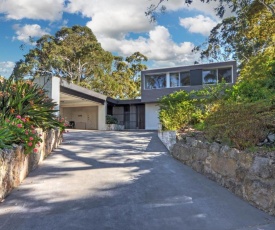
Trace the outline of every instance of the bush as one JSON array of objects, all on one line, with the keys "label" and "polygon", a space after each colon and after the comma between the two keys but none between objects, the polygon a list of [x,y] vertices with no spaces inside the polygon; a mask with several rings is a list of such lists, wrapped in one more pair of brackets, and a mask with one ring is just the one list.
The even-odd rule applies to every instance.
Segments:
[{"label": "bush", "polygon": [[184,91],[178,91],[163,97],[159,101],[160,110],[159,115],[159,119],[162,125],[163,130],[177,130],[186,126],[191,123],[197,123],[201,118],[201,113],[200,109],[196,108],[191,94]]},{"label": "bush", "polygon": [[117,118],[111,115],[107,115],[106,118],[106,124],[118,124],[118,122]]},{"label": "bush", "polygon": [[17,144],[21,144],[24,148],[24,153],[27,154],[37,151],[37,147],[39,147],[42,140],[38,134],[37,133],[34,127],[27,118],[22,118],[19,114],[16,118],[6,119],[3,123],[3,120],[0,125],[0,148],[9,148],[13,143]]},{"label": "bush", "polygon": [[0,79],[0,148],[8,148],[13,143],[24,145],[25,153],[30,153],[34,151],[41,140],[34,128],[41,128],[44,130],[59,127],[62,131],[65,129],[64,122],[60,122],[55,115],[56,110],[52,109],[57,105],[49,98],[47,96],[44,90],[39,86],[28,80],[26,81],[23,80],[15,81],[12,78],[8,79]]},{"label": "bush", "polygon": [[177,91],[169,95],[162,97],[159,101],[160,110],[159,114],[159,118],[161,123],[164,130],[178,130],[186,126],[193,125],[203,127],[203,125],[198,125],[204,122],[204,120],[208,115],[211,108],[215,102],[227,96],[227,90],[229,86],[223,83],[216,85],[206,86],[201,90],[197,91],[193,91],[189,93],[185,91]]},{"label": "bush", "polygon": [[261,141],[263,141],[269,132],[275,132],[275,105],[269,100],[262,100],[257,102],[249,103],[231,102],[227,101],[216,105],[216,107],[213,111],[208,117],[205,121],[205,132],[207,137],[212,141],[219,141],[227,143],[239,149],[243,149],[254,146]]},{"label": "bush", "polygon": [[240,101],[255,102],[255,101],[268,99],[275,94],[275,59],[274,61],[275,53],[275,47],[268,47],[264,52],[257,55],[258,56],[251,57],[244,67],[242,69],[238,78],[238,81],[231,93],[231,99],[235,101]]},{"label": "bush", "polygon": [[46,93],[41,87],[29,80],[26,81],[22,80],[15,81],[11,78],[9,79],[0,81],[0,109],[1,115],[0,119],[5,120],[7,117],[8,119],[15,118],[18,114],[22,117],[27,117],[32,122],[34,126],[42,128],[44,130],[60,126],[60,122],[56,118],[55,113],[58,111],[53,109],[56,105],[46,94]]}]

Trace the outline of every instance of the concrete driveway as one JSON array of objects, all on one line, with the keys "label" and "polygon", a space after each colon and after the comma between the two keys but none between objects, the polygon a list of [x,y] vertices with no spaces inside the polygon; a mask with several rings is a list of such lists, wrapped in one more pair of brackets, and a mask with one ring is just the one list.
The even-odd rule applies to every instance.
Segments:
[{"label": "concrete driveway", "polygon": [[97,230],[105,229],[130,230],[185,230],[275,230],[275,218],[251,206],[225,189],[172,158],[157,137],[156,132],[115,132],[81,131],[73,130],[69,133],[65,133],[65,142],[33,172],[29,176],[0,206],[0,229],[7,230],[43,230],[72,230],[80,229]]}]

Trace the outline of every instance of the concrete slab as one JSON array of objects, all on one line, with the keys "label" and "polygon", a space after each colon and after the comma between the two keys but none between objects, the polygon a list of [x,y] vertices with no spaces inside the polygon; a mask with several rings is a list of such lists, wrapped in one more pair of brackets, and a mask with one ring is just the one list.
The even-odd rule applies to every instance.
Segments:
[{"label": "concrete slab", "polygon": [[251,206],[225,189],[172,158],[157,137],[157,132],[119,132],[81,131],[73,130],[69,133],[65,133],[65,142],[17,188],[11,194],[0,206],[0,229],[6,230],[55,229],[84,229],[155,230],[275,230],[275,218]]}]

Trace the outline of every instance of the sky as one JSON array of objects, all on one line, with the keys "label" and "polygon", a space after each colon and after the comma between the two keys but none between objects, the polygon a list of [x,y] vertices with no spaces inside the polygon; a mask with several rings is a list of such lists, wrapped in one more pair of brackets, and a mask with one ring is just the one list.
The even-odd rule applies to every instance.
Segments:
[{"label": "sky", "polygon": [[211,30],[220,20],[214,12],[215,2],[208,4],[201,3],[200,0],[194,0],[190,6],[186,5],[184,0],[173,0],[165,1],[166,10],[165,14],[161,14],[154,23],[150,22],[149,18],[145,16],[145,12],[151,4],[156,4],[158,0],[45,0],[0,0],[0,75],[9,77],[17,60],[23,59],[25,54],[34,47],[29,41],[29,37],[37,39],[46,34],[54,35],[59,30],[63,27],[70,27],[74,25],[88,26],[93,32],[104,49],[118,55],[126,57],[137,51],[147,56],[149,60],[146,64],[149,68],[168,67],[193,64],[198,59],[199,55],[192,52],[194,46],[202,44],[207,38]]}]

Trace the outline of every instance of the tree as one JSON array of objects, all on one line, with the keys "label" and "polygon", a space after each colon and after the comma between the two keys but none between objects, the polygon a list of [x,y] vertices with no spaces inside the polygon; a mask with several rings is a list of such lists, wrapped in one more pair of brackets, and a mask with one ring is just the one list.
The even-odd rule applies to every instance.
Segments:
[{"label": "tree", "polygon": [[46,75],[50,74],[64,78],[71,82],[79,83],[83,80],[89,77],[96,77],[101,74],[110,70],[113,57],[111,53],[104,50],[92,32],[88,27],[74,26],[70,28],[65,27],[56,32],[55,36],[47,35],[42,36],[41,38],[37,40],[35,48],[30,50],[28,54],[25,55],[25,61],[20,60],[17,64],[14,70],[14,74],[19,73],[21,75],[30,75],[34,77]]},{"label": "tree", "polygon": [[[224,15],[225,11],[227,7],[233,12],[237,12],[239,8],[245,8],[251,4],[253,4],[257,2],[266,8],[271,13],[274,18],[275,16],[275,5],[273,0],[219,0],[219,4],[215,9],[217,13],[218,16],[222,18]],[[166,8],[164,4],[163,6],[163,2],[167,2],[170,0],[158,0],[160,1],[156,4],[157,5],[153,4],[150,5],[145,13],[145,15],[149,17],[151,21],[155,21],[157,16],[158,12],[162,12],[162,13],[166,11]],[[185,2],[185,4],[189,5],[193,3],[193,0],[181,0]],[[218,1],[216,0],[200,0],[202,4],[204,3],[208,3],[212,1]]]},{"label": "tree", "polygon": [[[201,58],[212,61],[234,59],[238,60],[241,66],[249,61],[250,58],[258,55],[265,51],[265,49],[275,44],[275,26],[274,28],[275,20],[275,7],[274,0],[220,0],[219,5],[216,9],[217,15],[222,18],[226,9],[228,8],[232,11],[234,16],[224,19],[216,26],[212,30],[210,35],[205,43],[195,48],[194,51],[198,51],[201,52]],[[149,16],[154,19],[158,8],[165,0],[160,0],[158,6],[151,5],[146,13]],[[216,0],[201,0],[202,3],[208,3]],[[184,0],[188,4],[192,4],[193,0]]]},{"label": "tree", "polygon": [[211,33],[207,41],[204,45],[197,47],[197,50],[201,50],[201,58],[204,58],[216,60],[221,57],[226,60],[234,58],[238,61],[241,67],[251,59],[251,58],[261,54],[269,47],[274,46],[275,42],[274,33],[275,35],[275,15],[273,15],[272,10],[264,5],[261,1],[250,1],[251,3],[244,1],[247,4],[239,4],[235,10],[235,16],[228,18],[226,18],[220,23],[212,29]]},{"label": "tree", "polygon": [[71,28],[64,27],[53,36],[49,35],[45,35],[36,41],[36,47],[32,49],[25,55],[25,59],[17,62],[12,74],[13,77],[21,78],[27,75],[34,77],[38,77],[48,75],[58,76],[74,83],[104,94],[110,97],[121,98],[136,98],[139,94],[139,79],[137,76],[137,72],[142,70],[147,67],[141,63],[148,59],[138,51],[123,61],[123,58],[114,56],[109,52],[103,49],[93,33],[88,27],[74,26]]},{"label": "tree", "polygon": [[142,64],[143,62],[147,61],[147,57],[139,52],[136,52],[130,56],[125,58],[125,61],[123,58],[118,56],[114,57],[113,70],[110,74],[106,74],[96,79],[89,85],[89,81],[82,82],[82,85],[88,87],[92,89],[98,89],[97,91],[110,97],[122,99],[132,99],[136,98],[140,96],[140,87],[141,79],[140,74],[139,76],[140,71],[147,69],[146,65]]}]

